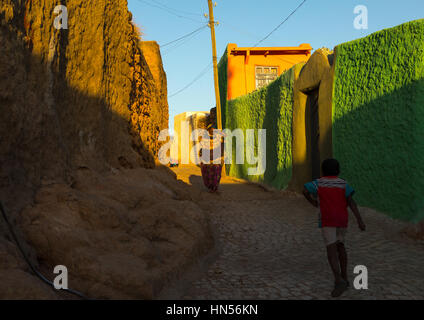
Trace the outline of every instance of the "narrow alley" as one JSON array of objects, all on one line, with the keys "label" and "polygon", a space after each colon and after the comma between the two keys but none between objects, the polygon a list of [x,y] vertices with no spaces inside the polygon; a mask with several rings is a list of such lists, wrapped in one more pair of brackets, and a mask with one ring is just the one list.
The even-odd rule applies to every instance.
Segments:
[{"label": "narrow alley", "polygon": [[[285,191],[274,191],[255,184],[245,182],[229,177],[223,177],[219,194],[209,194],[204,187],[201,178],[200,169],[194,166],[184,166],[172,169],[180,180],[192,185],[193,191],[199,199],[199,205],[209,213],[212,224],[216,232],[217,258],[192,285],[183,295],[182,299],[329,299],[333,284],[332,275],[327,262],[325,248],[317,223],[317,211],[306,202],[301,195]],[[352,214],[346,240],[346,247],[348,252],[350,279],[350,289],[339,299],[424,299],[424,279],[422,272],[424,265],[424,257],[422,253],[424,242],[415,242],[401,235],[404,224],[368,208],[359,208],[367,226],[367,231],[361,232],[358,228]],[[368,270],[368,290],[355,290],[352,284],[354,277],[353,270],[356,265],[365,265]]]}]

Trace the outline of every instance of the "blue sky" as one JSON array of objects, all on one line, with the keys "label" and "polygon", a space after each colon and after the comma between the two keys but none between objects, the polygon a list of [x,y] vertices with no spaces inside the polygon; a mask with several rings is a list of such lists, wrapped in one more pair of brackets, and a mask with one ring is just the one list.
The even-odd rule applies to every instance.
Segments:
[{"label": "blue sky", "polygon": [[[285,23],[259,46],[296,46],[302,43],[310,43],[314,50],[323,47],[333,49],[335,45],[362,37],[379,30],[424,17],[424,0],[307,0],[303,6]],[[228,43],[235,43],[239,46],[252,46],[264,37],[288,16],[303,0],[217,0],[217,5],[214,9],[215,20],[219,22],[216,33],[218,61]],[[143,40],[154,40],[163,45],[193,31],[207,23],[203,14],[208,12],[207,0],[182,0],[178,1],[162,0],[128,0],[128,5],[134,20],[140,27],[143,34]],[[212,60],[210,29],[206,27],[186,40],[165,47],[161,49],[164,66],[168,82],[168,94],[171,95],[183,88],[197,77]],[[207,73],[186,90],[169,99],[170,128],[173,129],[173,116],[186,111],[207,111],[215,105],[212,67]],[[358,5],[365,5],[368,10],[368,30],[358,30],[353,27],[354,9]]]}]

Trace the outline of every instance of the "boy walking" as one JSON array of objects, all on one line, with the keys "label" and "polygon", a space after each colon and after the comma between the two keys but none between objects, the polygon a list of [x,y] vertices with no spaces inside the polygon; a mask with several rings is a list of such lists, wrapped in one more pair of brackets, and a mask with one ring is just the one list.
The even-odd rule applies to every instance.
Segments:
[{"label": "boy walking", "polygon": [[365,227],[355,202],[352,198],[354,191],[347,183],[346,181],[338,177],[340,172],[340,167],[337,159],[328,159],[322,162],[322,172],[323,176],[321,178],[305,184],[303,193],[307,200],[314,206],[320,208],[320,217],[319,222],[323,238],[326,245],[328,260],[335,279],[335,285],[334,289],[331,293],[332,297],[339,297],[349,286],[347,274],[347,256],[344,244],[344,240],[348,223],[348,211],[347,207],[349,206],[355,215],[360,230],[364,231]]}]

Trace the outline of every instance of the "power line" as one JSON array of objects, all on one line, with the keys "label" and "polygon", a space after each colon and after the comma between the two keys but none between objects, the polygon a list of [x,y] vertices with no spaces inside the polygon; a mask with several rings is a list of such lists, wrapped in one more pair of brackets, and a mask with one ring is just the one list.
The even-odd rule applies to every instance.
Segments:
[{"label": "power line", "polygon": [[[172,8],[155,0],[151,0],[153,3],[143,0],[137,0],[140,2],[148,5],[165,11],[177,17],[193,21],[198,22],[204,23],[204,21],[199,21],[185,15],[186,14],[194,15],[198,16],[198,14]],[[199,28],[181,37],[167,43],[166,43],[160,47],[164,47],[172,44],[177,43],[175,46],[170,48],[166,53],[173,49],[180,46],[188,41],[192,37],[209,25],[204,25]],[[212,63],[209,63],[207,67],[200,72],[191,82],[184,87],[173,94],[168,96],[169,99],[184,91],[192,85],[207,73],[210,69]]]},{"label": "power line", "polygon": [[187,89],[197,81],[205,75],[207,74],[207,72],[211,70],[212,62],[211,62],[188,84],[184,87],[173,94],[168,96],[168,98],[171,98],[186,90]]},{"label": "power line", "polygon": [[170,47],[169,47],[163,51],[162,52],[162,56],[165,56],[174,50],[184,45],[197,35],[201,33],[203,29],[182,40]]},{"label": "power line", "polygon": [[150,0],[153,2],[163,7],[173,11],[176,12],[180,12],[184,14],[196,16],[198,17],[200,15],[197,13],[191,12],[179,9],[172,8],[166,5],[165,4],[155,0]]},{"label": "power line", "polygon": [[199,22],[203,23],[203,21],[193,19],[193,18],[177,13],[171,9],[169,9],[165,7],[143,0],[137,0],[140,2],[156,8],[160,9],[169,13],[179,18],[190,20],[195,22]]},{"label": "power line", "polygon": [[253,46],[254,47],[255,47],[264,41],[283,25],[298,9],[308,0],[304,0],[301,4],[286,17],[281,23],[268,34],[266,36]]},{"label": "power line", "polygon": [[169,54],[169,53],[182,46],[186,44],[187,43],[198,34],[202,33],[201,32],[197,32],[199,33],[194,34],[188,38],[180,42],[175,45],[172,46],[165,50],[164,50],[162,55],[165,56]]},{"label": "power line", "polygon": [[174,40],[169,42],[162,45],[161,44],[161,48],[165,47],[169,45],[179,41],[192,35],[193,35],[198,32],[207,27],[207,25],[205,25],[185,35]]},{"label": "power line", "polygon": [[[185,17],[177,13],[171,11],[176,11],[178,10],[172,8],[160,3],[160,2],[154,0],[150,0],[152,1],[158,4],[158,5],[153,4],[149,2],[142,0],[137,0],[139,1],[146,4],[165,11],[180,18],[190,19],[188,20],[197,21],[187,17]],[[161,49],[167,46],[180,41],[184,39],[194,35],[199,32],[203,29],[207,27],[207,24],[206,24],[185,35],[174,40],[161,45]],[[189,13],[194,15],[199,16],[199,14]],[[185,12],[181,10],[177,11]],[[176,47],[179,46],[178,44]]]},{"label": "power line", "polygon": [[[171,95],[168,96],[168,98],[171,98],[179,94],[187,89],[207,73],[212,65],[212,63],[209,63],[207,67],[200,72],[193,80],[181,89]],[[285,23],[300,7],[302,7],[307,0],[303,0],[303,2],[299,4],[299,6],[290,13],[282,22],[262,39],[255,44],[252,48],[256,47],[258,45],[267,39]],[[202,27],[182,37],[173,41],[168,44],[174,43],[182,39],[186,38],[195,34],[204,28]],[[179,46],[182,44],[181,43],[174,47],[174,48]],[[144,2],[143,0],[139,0],[139,1],[143,1]],[[280,60],[284,60],[286,59],[282,59]]]}]

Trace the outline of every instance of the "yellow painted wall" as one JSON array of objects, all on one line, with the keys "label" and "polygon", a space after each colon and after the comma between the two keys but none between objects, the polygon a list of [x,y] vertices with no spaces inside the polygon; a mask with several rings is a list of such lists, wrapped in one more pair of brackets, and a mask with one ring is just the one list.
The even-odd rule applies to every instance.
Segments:
[{"label": "yellow painted wall", "polygon": [[312,173],[311,161],[309,153],[306,146],[307,132],[308,128],[306,118],[306,109],[307,95],[303,93],[299,90],[299,85],[298,78],[304,64],[299,64],[299,67],[296,66],[294,78],[294,88],[293,92],[294,96],[293,115],[292,130],[293,130],[292,153],[292,178],[289,184],[289,189],[299,191],[303,189],[303,184],[310,180]]},{"label": "yellow painted wall", "polygon": [[183,164],[194,164],[190,159],[190,152],[194,146],[197,142],[191,141],[191,135],[194,130],[197,129],[196,122],[200,120],[204,120],[210,113],[207,111],[201,111],[197,112],[186,112],[179,114],[174,117],[174,139],[178,138],[178,147],[173,147],[173,151],[174,157],[177,157],[178,163]]},{"label": "yellow painted wall", "polygon": [[333,103],[332,99],[335,65],[333,62],[333,65],[327,69],[324,73],[320,83],[319,94],[319,115],[320,137],[319,142],[320,156],[321,164],[325,159],[333,157],[332,142],[332,107]]},{"label": "yellow painted wall", "polygon": [[173,146],[175,154],[172,155],[172,157],[176,157],[175,161],[176,159],[180,164],[181,160],[181,128],[182,120],[183,122],[186,118],[186,112],[179,114],[174,117],[174,139],[176,139],[178,143],[176,148]]}]

